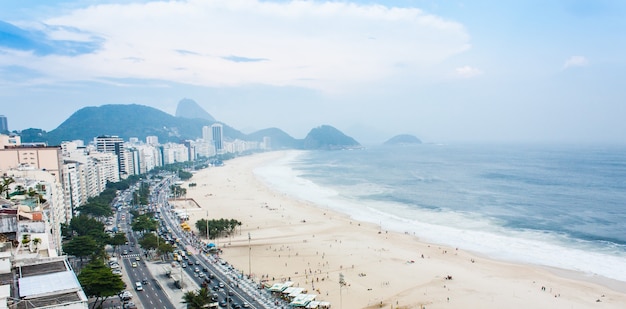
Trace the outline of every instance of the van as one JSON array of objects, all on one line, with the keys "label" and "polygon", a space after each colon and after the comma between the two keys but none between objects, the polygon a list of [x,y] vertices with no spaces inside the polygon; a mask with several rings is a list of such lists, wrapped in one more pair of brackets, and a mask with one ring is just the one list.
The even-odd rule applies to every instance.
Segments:
[{"label": "van", "polygon": [[135,289],[138,291],[142,291],[143,289],[142,283],[140,282],[135,282]]}]

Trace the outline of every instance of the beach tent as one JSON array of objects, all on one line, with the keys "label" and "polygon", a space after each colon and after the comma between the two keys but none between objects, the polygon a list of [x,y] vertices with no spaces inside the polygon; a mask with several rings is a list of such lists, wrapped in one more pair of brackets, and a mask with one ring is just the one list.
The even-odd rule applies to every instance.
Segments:
[{"label": "beach tent", "polygon": [[294,307],[304,307],[307,305],[316,298],[317,295],[313,294],[299,294],[299,295],[295,297],[293,301],[289,304],[289,306]]},{"label": "beach tent", "polygon": [[306,305],[306,307],[308,309],[317,309],[319,307],[319,303],[321,302],[318,301],[313,301],[309,302],[310,303]]},{"label": "beach tent", "polygon": [[287,281],[283,283],[276,283],[269,288],[269,291],[275,293],[282,293],[282,291],[289,287],[293,286],[293,282],[289,281]]},{"label": "beach tent", "polygon": [[293,298],[294,298],[306,291],[305,290],[304,288],[300,288],[296,287],[297,288],[294,288],[289,292],[288,297]]}]

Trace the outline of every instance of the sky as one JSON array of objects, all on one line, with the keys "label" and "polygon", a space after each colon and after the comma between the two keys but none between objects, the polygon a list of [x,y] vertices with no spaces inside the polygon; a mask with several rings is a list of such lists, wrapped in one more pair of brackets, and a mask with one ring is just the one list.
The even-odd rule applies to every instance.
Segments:
[{"label": "sky", "polygon": [[173,114],[180,99],[192,98],[216,119],[246,133],[275,126],[296,138],[304,138],[313,127],[331,125],[364,144],[382,142],[398,134],[411,134],[429,143],[488,142],[555,143],[626,143],[626,0],[601,0],[451,1],[443,0],[297,1],[223,0],[135,1],[126,0],[24,0],[0,2],[0,115],[7,116],[10,131],[31,128],[54,129],[81,107],[111,104],[142,104]]}]

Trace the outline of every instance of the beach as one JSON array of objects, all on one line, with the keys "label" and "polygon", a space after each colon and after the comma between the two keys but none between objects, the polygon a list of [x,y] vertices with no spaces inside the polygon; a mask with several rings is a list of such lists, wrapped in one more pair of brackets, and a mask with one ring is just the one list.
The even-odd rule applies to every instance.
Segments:
[{"label": "beach", "polygon": [[[417,235],[388,231],[378,225],[356,221],[347,216],[271,190],[255,176],[254,169],[284,156],[287,152],[268,152],[226,161],[224,166],[212,167],[199,171],[183,186],[187,189],[186,198],[196,202],[175,202],[178,208],[186,207],[192,227],[198,219],[236,219],[243,224],[232,237],[211,240],[223,250],[222,257],[246,275],[251,274],[256,281],[265,280],[269,283],[291,281],[311,294],[317,294],[316,300],[327,301],[335,308],[595,308],[626,308],[626,290],[625,283],[566,271],[552,270],[541,267],[494,260],[455,248],[424,242]],[[189,182],[197,185],[189,188]],[[340,286],[340,277],[345,281]]]}]

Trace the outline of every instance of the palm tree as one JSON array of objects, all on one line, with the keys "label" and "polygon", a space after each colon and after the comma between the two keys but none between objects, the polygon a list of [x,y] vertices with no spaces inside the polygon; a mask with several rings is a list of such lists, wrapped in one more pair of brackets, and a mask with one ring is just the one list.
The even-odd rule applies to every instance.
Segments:
[{"label": "palm tree", "polygon": [[184,294],[182,299],[182,303],[186,304],[188,309],[202,309],[211,303],[211,299],[212,293],[206,288],[204,287],[196,291],[189,291]]},{"label": "palm tree", "polygon": [[6,192],[6,198],[9,199],[10,199],[10,197],[9,193],[10,189],[9,188],[10,184],[14,183],[15,181],[12,177],[4,176],[2,177],[2,181],[0,184],[0,195]]}]

